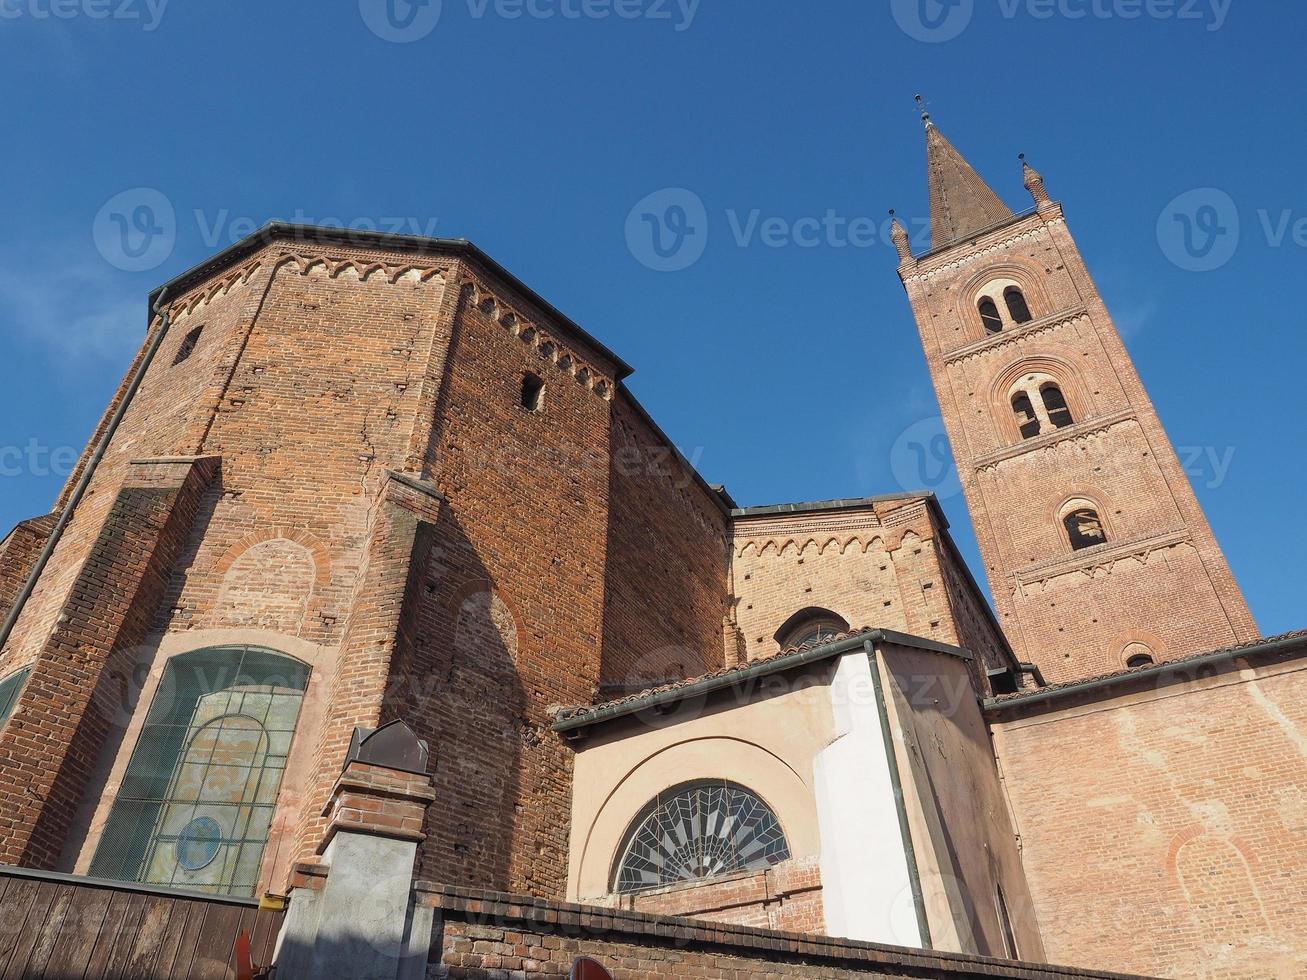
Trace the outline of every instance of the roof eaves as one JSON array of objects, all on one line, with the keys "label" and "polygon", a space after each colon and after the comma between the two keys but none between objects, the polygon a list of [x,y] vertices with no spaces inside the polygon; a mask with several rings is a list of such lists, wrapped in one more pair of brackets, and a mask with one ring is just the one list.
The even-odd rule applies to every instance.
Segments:
[{"label": "roof eaves", "polygon": [[383,248],[423,255],[457,254],[472,258],[525,297],[560,326],[613,364],[619,381],[633,373],[633,368],[614,352],[468,239],[433,238],[373,231],[335,228],[274,221],[177,276],[150,292],[148,308],[151,312],[160,293],[166,289],[170,295],[176,295],[203,279],[278,240],[302,241],[328,245]]},{"label": "roof eaves", "polygon": [[588,728],[655,707],[664,708],[692,697],[703,696],[765,676],[794,669],[857,650],[868,645],[893,644],[951,656],[968,661],[974,660],[972,654],[962,648],[891,630],[875,628],[865,628],[824,644],[792,650],[730,670],[633,695],[614,701],[579,710],[556,721],[553,728],[556,732],[566,733]]}]

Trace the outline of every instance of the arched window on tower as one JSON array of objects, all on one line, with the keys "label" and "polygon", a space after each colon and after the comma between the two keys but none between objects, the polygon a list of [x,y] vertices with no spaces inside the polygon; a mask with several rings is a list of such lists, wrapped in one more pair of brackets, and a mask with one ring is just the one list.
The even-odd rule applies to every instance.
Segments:
[{"label": "arched window on tower", "polygon": [[1074,420],[1061,389],[1055,384],[1050,383],[1043,385],[1040,389],[1042,400],[1050,422],[1057,428],[1063,428],[1072,424]]},{"label": "arched window on tower", "polygon": [[990,297],[982,297],[978,305],[979,312],[985,329],[988,334],[995,334],[1001,332],[1003,327],[1003,322],[996,304]]},{"label": "arched window on tower", "polygon": [[1028,439],[1038,435],[1041,429],[1041,424],[1038,418],[1033,405],[1027,393],[1019,390],[1012,398],[1012,406],[1015,413],[1022,438]]},{"label": "arched window on tower", "polygon": [[1031,313],[1021,290],[1013,285],[1004,290],[1004,297],[1010,317],[1014,323],[1019,325],[1029,322],[1033,319]]},{"label": "arched window on tower", "polygon": [[194,651],[168,660],[89,869],[92,876],[250,897],[255,892],[279,790],[309,673],[306,665],[290,657],[257,647],[229,646]]},{"label": "arched window on tower", "polygon": [[1107,542],[1105,530],[1097,511],[1088,507],[1078,507],[1062,518],[1072,550],[1080,550]]}]

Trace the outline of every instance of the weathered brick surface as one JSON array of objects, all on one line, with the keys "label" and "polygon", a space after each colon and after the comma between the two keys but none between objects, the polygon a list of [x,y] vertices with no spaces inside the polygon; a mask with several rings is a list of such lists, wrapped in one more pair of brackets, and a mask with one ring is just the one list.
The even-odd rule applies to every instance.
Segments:
[{"label": "weathered brick surface", "polygon": [[[611,493],[608,528],[607,583],[604,618],[602,682],[615,688],[700,674],[723,667],[723,622],[728,612],[728,517],[720,500],[700,482],[622,389],[614,403],[611,442]],[[675,582],[675,589],[660,585]]]},{"label": "weathered brick surface", "polygon": [[1120,975],[1065,967],[1015,963],[981,957],[913,950],[786,932],[550,902],[528,901],[516,896],[418,884],[420,900],[436,908],[438,935],[433,943],[427,977],[490,980],[494,978],[565,977],[578,957],[586,956],[600,962],[619,980],[671,977],[735,980],[762,978],[957,977],[1020,977],[1029,980]]},{"label": "weathered brick surface", "polygon": [[[1049,202],[1036,213],[918,260],[907,258],[899,268],[917,321],[1001,624],[1021,659],[1037,661],[1051,680],[1088,676],[1123,668],[1127,643],[1145,642],[1159,660],[1255,638],[1256,628],[1141,381],[1066,226],[1060,206]],[[1057,381],[1070,407],[1076,424],[1022,440],[1010,401],[1013,388],[1028,378]],[[1020,285],[1035,320],[987,336],[975,304],[988,283],[1003,280]],[[1108,543],[1073,552],[1060,519],[1073,499],[1092,503],[1107,527]]]},{"label": "weathered brick surface", "polygon": [[1303,733],[1307,730],[1307,678],[1301,643],[1296,655],[1204,667],[1179,666],[1161,680],[1126,681],[1107,695],[1065,698],[1045,708],[1009,706],[994,714],[995,742],[1047,954],[1054,961],[1085,965],[1108,962],[1120,969],[1158,976],[1251,977],[1302,976],[1307,925],[1300,911],[1307,866]]},{"label": "weathered brick surface", "polygon": [[424,839],[423,828],[426,809],[435,798],[428,775],[404,772],[355,760],[348,764],[335,783],[325,814],[330,828],[319,849],[324,851],[334,833],[345,831],[418,841]]},{"label": "weathered brick surface", "polygon": [[703,881],[677,885],[613,897],[613,907],[655,915],[686,917],[752,927],[820,935],[825,928],[822,906],[820,870],[816,859],[787,861],[768,869],[737,873]]},{"label": "weathered brick surface", "polygon": [[8,614],[18,594],[26,582],[57,521],[58,514],[50,514],[20,522],[0,543],[0,618]]},{"label": "weathered brick surface", "polygon": [[58,858],[77,803],[120,707],[133,662],[133,648],[144,639],[151,615],[163,593],[165,583],[194,519],[203,489],[216,475],[219,461],[211,457],[185,461],[147,461],[135,463],[75,581],[56,626],[33,665],[29,678],[0,739],[0,863],[51,868]]},{"label": "weathered brick surface", "polygon": [[983,668],[1011,665],[1012,657],[970,580],[937,512],[923,497],[804,512],[737,516],[733,528],[736,615],[750,659],[773,655],[786,640],[775,636],[779,628],[798,612],[812,606],[831,611],[854,629],[864,627],[891,629],[955,645],[977,653],[977,691],[984,691]]}]

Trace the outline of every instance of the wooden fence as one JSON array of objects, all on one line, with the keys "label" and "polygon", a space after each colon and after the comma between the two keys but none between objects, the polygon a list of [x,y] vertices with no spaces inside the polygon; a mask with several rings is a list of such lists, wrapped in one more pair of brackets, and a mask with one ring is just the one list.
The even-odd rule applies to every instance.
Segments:
[{"label": "wooden fence", "polygon": [[98,980],[102,978],[235,978],[235,940],[243,929],[250,937],[253,962],[267,966],[285,912],[259,909],[256,901],[0,866],[0,978],[42,977],[57,980]]}]

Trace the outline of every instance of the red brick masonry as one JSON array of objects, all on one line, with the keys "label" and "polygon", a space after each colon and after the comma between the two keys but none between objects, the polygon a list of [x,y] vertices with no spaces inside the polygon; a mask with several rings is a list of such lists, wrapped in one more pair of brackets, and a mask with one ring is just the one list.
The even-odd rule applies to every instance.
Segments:
[{"label": "red brick masonry", "polygon": [[761,978],[929,977],[933,978],[1006,977],[1039,980],[1046,978],[1105,978],[1125,975],[1054,966],[1022,964],[983,957],[906,949],[832,938],[605,909],[418,882],[418,901],[434,908],[437,917],[428,977],[477,979],[509,976],[564,977],[577,957],[589,956],[608,968],[616,980],[671,977],[753,980]]}]

